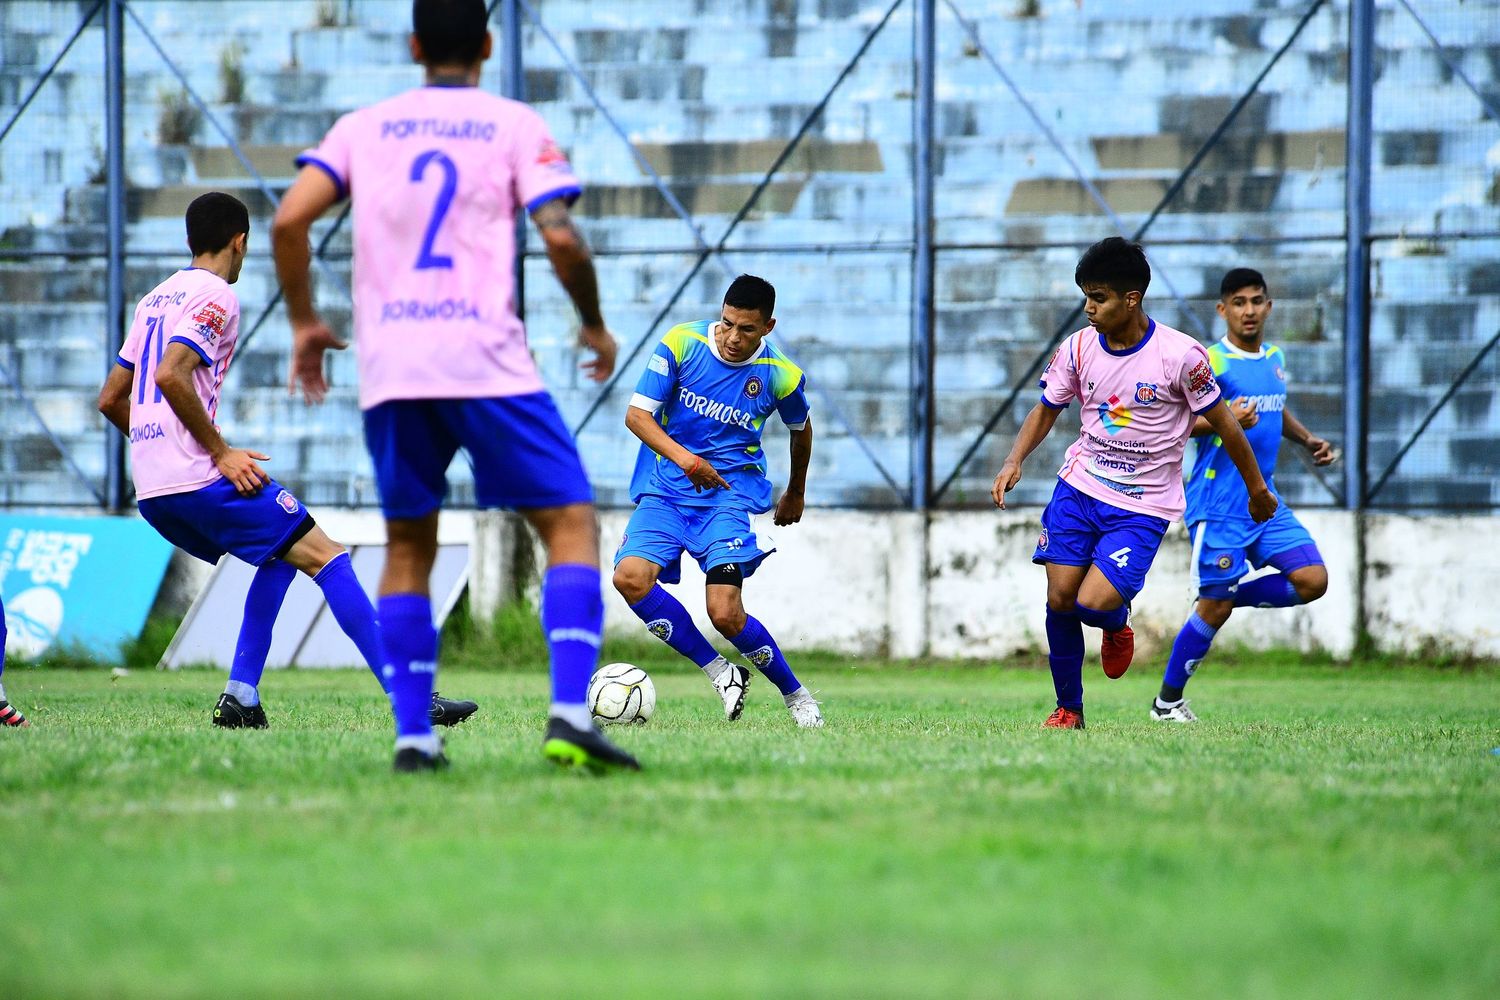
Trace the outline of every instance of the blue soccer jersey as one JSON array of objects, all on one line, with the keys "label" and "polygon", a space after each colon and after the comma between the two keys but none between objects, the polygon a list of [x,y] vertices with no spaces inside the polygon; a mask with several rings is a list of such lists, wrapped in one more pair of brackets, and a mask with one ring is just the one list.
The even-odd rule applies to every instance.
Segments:
[{"label": "blue soccer jersey", "polygon": [[639,381],[631,405],[650,411],[677,443],[710,463],[733,488],[731,494],[720,490],[699,492],[682,470],[643,445],[630,484],[631,499],[638,504],[643,496],[657,495],[683,505],[708,506],[728,502],[760,514],[773,506],[762,446],[763,423],[774,410],[793,431],[804,428],[809,416],[804,373],[768,340],[763,340],[754,355],[742,363],[728,363],[719,356],[710,331],[714,321],[705,320],[675,326],[657,345]]},{"label": "blue soccer jersey", "polygon": [[[1259,420],[1245,432],[1265,481],[1274,492],[1274,474],[1282,436],[1287,383],[1286,360],[1281,347],[1265,343],[1256,355],[1236,349],[1226,338],[1208,347],[1208,355],[1226,402],[1244,397],[1254,402]],[[1196,458],[1185,484],[1186,502],[1185,523],[1190,525],[1202,521],[1229,518],[1249,519],[1247,488],[1217,434],[1196,437]]]}]

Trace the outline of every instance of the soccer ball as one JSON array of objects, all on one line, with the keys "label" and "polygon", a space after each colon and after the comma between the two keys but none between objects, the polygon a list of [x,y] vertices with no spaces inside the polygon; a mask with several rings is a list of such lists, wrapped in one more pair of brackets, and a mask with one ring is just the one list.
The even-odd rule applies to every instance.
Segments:
[{"label": "soccer ball", "polygon": [[587,702],[592,715],[603,724],[645,723],[654,712],[656,697],[653,682],[643,669],[628,663],[612,663],[599,668],[592,677],[587,694]]}]

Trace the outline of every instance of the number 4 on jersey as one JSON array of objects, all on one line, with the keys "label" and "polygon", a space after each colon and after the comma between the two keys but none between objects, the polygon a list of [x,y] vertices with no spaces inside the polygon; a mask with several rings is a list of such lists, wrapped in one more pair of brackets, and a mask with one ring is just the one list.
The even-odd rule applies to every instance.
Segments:
[{"label": "number 4 on jersey", "polygon": [[1123,547],[1111,553],[1109,557],[1118,567],[1125,568],[1128,564],[1128,556],[1131,550],[1131,547]]}]

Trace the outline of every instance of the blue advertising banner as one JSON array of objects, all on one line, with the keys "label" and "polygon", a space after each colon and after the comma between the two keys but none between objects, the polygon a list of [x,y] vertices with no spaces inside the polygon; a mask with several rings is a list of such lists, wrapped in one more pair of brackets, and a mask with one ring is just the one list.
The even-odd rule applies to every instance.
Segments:
[{"label": "blue advertising banner", "polygon": [[55,643],[75,644],[100,655],[115,656],[123,643],[138,636],[153,603],[174,548],[145,523],[137,518],[0,515],[0,589],[4,602],[10,655],[33,658]]}]

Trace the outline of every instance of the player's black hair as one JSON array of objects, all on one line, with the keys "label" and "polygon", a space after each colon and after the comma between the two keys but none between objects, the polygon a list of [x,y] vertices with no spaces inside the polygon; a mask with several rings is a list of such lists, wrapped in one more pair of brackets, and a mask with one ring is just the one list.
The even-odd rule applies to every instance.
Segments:
[{"label": "player's black hair", "polygon": [[773,317],[776,295],[774,287],[764,279],[754,275],[742,274],[731,283],[724,297],[724,304],[738,309],[757,309],[764,319],[768,320]]},{"label": "player's black hair", "polygon": [[1264,292],[1268,291],[1264,276],[1258,271],[1250,268],[1240,267],[1227,272],[1221,282],[1220,289],[1220,297],[1223,298],[1242,288],[1250,287],[1257,288]]},{"label": "player's black hair", "polygon": [[1140,244],[1118,237],[1110,237],[1096,243],[1087,249],[1080,259],[1075,270],[1075,282],[1080,288],[1090,285],[1103,285],[1121,294],[1134,290],[1144,295],[1150,281],[1151,273],[1144,251]]},{"label": "player's black hair", "polygon": [[427,66],[471,65],[479,61],[488,27],[488,15],[484,0],[414,0],[412,8],[413,31],[420,42]]},{"label": "player's black hair", "polygon": [[224,249],[237,235],[249,232],[249,217],[246,205],[234,196],[221,192],[209,192],[193,200],[188,207],[185,216],[188,246],[194,256],[206,253],[214,253]]}]

